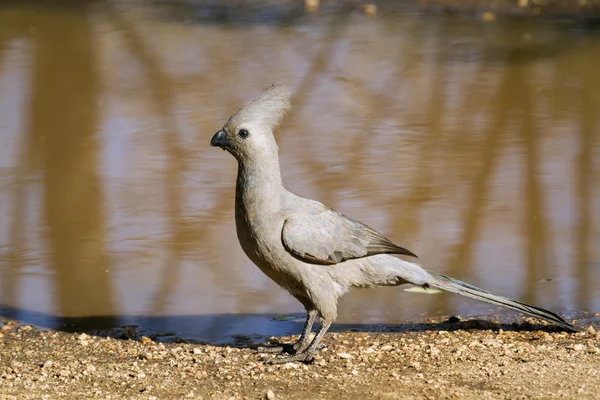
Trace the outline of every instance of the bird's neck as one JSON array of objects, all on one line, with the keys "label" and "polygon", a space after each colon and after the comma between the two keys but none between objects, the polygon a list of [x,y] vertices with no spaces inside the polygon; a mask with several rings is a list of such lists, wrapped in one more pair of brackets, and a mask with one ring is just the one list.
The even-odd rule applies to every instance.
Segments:
[{"label": "bird's neck", "polygon": [[273,203],[274,199],[284,190],[281,175],[278,158],[268,160],[264,159],[259,162],[238,162],[238,172],[236,190],[236,200],[245,203],[249,201],[256,202],[264,202],[268,204]]}]

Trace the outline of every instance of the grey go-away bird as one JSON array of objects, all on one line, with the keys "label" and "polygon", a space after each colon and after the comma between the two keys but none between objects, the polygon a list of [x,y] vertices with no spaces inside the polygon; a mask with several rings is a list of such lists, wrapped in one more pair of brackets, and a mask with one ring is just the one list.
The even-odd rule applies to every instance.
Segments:
[{"label": "grey go-away bird", "polygon": [[[568,331],[578,331],[576,327],[553,312],[494,294],[455,279],[425,269],[414,263],[403,260],[391,254],[417,257],[412,252],[395,244],[372,228],[348,217],[316,201],[300,197],[286,190],[282,182],[277,146],[273,132],[290,106],[290,94],[284,86],[273,85],[263,94],[249,102],[232,115],[224,126],[211,139],[211,146],[220,147],[233,155],[238,163],[235,203],[235,216],[238,239],[246,255],[270,278],[296,298],[305,308],[308,314],[301,336],[287,355],[271,359],[269,363],[296,361],[312,362],[321,339],[337,316],[337,303],[339,298],[352,289],[409,284],[425,288],[434,287],[519,311],[555,324]],[[320,327],[311,342],[310,333],[317,315],[320,319]],[[265,352],[284,352],[281,346],[258,348]]]}]

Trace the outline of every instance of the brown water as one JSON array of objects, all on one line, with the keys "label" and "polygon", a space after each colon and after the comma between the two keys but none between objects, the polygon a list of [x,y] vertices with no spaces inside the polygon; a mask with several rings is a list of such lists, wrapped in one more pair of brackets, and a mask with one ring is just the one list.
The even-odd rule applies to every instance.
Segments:
[{"label": "brown water", "polygon": [[[600,311],[600,199],[598,176],[600,165],[600,34],[577,26],[549,21],[504,20],[488,23],[465,17],[426,16],[404,10],[382,10],[375,19],[336,10],[311,17],[285,7],[245,10],[142,3],[78,3],[76,8],[45,8],[3,3],[0,10],[0,299],[5,315],[50,327],[81,323],[80,317],[108,327],[138,322],[151,329],[174,331],[201,339],[219,339],[234,333],[274,334],[298,329],[298,323],[273,321],[269,317],[303,311],[301,305],[261,273],[244,255],[237,241],[232,215],[236,165],[233,157],[208,145],[210,139],[235,109],[276,81],[288,84],[294,92],[293,110],[278,133],[285,182],[290,190],[321,201],[380,230],[385,235],[418,254],[422,265],[505,295],[568,314]],[[432,315],[490,314],[490,306],[456,296],[408,293],[397,287],[352,292],[340,301],[340,324],[396,323]]]}]

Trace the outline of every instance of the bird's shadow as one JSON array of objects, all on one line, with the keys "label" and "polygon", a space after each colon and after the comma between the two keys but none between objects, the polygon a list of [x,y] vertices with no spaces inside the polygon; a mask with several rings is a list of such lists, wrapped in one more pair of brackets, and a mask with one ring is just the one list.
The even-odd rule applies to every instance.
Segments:
[{"label": "bird's shadow", "polygon": [[[122,315],[75,317],[63,317],[36,311],[1,305],[0,310],[0,326],[10,320],[40,328],[75,333],[85,333],[92,336],[138,341],[145,337],[157,342],[176,343],[212,344],[217,346],[246,347],[254,348],[272,337],[283,337],[300,334],[304,321],[305,314],[278,315],[274,314],[230,314],[155,316]],[[375,334],[418,332],[453,331],[459,330],[472,331],[477,330],[500,331],[522,331],[562,332],[562,328],[553,325],[533,324],[522,319],[512,323],[498,322],[477,318],[461,320],[455,317],[447,318],[441,317],[424,322],[358,324],[338,323],[333,325],[329,332],[359,332]]]}]

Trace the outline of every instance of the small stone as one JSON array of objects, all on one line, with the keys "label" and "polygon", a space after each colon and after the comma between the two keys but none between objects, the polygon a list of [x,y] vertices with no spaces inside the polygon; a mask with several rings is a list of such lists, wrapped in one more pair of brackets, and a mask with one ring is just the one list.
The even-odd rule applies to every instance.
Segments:
[{"label": "small stone", "polygon": [[374,16],[377,12],[377,6],[374,4],[364,4],[362,5],[361,5],[360,9],[363,14],[367,16]]},{"label": "small stone", "polygon": [[549,342],[553,342],[554,340],[554,338],[549,333],[545,332],[543,334],[543,340]]},{"label": "small stone", "polygon": [[268,400],[275,400],[276,398],[275,394],[274,393],[270,388],[266,393],[265,398]]},{"label": "small stone", "polygon": [[586,332],[590,334],[590,335],[594,335],[596,332],[593,326],[589,326],[586,330]]},{"label": "small stone", "polygon": [[483,12],[481,18],[482,20],[488,22],[495,21],[496,17],[494,13],[488,12]]},{"label": "small stone", "polygon": [[573,347],[574,350],[577,351],[582,351],[584,349],[584,345],[582,344],[575,344]]},{"label": "small stone", "polygon": [[195,373],[194,377],[197,379],[202,379],[207,377],[208,375],[209,374],[205,371],[199,371]]},{"label": "small stone", "polygon": [[450,323],[457,323],[461,321],[461,317],[459,316],[451,316],[448,320],[447,322]]},{"label": "small stone", "polygon": [[33,327],[30,325],[23,325],[18,328],[19,333],[20,332],[27,332],[33,330]]},{"label": "small stone", "polygon": [[316,12],[319,7],[319,0],[304,0],[304,4],[305,10],[306,12],[311,13]]},{"label": "small stone", "polygon": [[389,345],[385,345],[381,347],[381,351],[389,351],[393,349],[393,346]]},{"label": "small stone", "polygon": [[52,367],[53,363],[52,360],[48,360],[46,361],[42,364],[42,368],[48,368]]},{"label": "small stone", "polygon": [[337,356],[344,359],[350,359],[354,358],[351,354],[343,352],[339,352],[341,353],[337,353]]},{"label": "small stone", "polygon": [[193,350],[193,354],[196,355],[202,354],[202,350],[199,348],[194,348]]},{"label": "small stone", "polygon": [[153,343],[152,339],[149,338],[145,336],[142,336],[140,340],[142,344],[148,344]]}]

